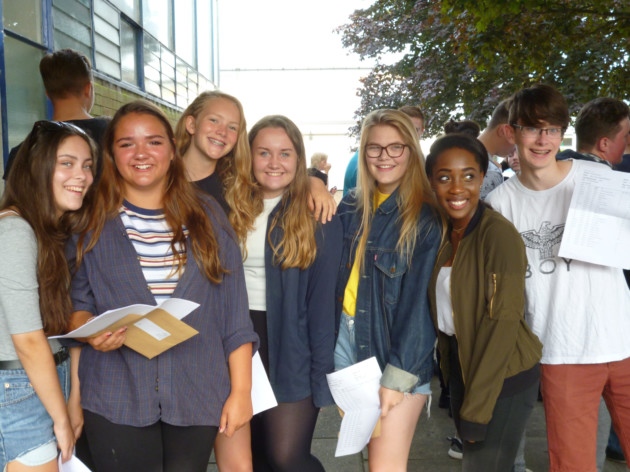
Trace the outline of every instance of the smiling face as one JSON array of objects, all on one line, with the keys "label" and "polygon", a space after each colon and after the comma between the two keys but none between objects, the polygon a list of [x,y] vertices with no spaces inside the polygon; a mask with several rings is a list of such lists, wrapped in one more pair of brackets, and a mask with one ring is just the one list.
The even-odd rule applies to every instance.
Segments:
[{"label": "smiling face", "polygon": [[[404,150],[400,156],[396,158],[391,158],[387,153],[386,149],[382,149],[380,157],[374,158],[364,156],[369,173],[375,180],[379,191],[384,194],[391,194],[397,189],[401,182],[407,168],[410,154],[409,148],[405,146]],[[371,145],[377,145],[384,148],[392,144],[396,144],[405,145],[403,138],[395,127],[387,125],[376,125],[370,129],[366,144],[366,149]]]},{"label": "smiling face", "polygon": [[[562,139],[562,134],[555,136],[550,136],[547,132],[539,133],[532,137],[524,136],[523,130],[510,127],[510,135],[511,139],[517,147],[519,158],[519,162],[521,169],[536,171],[545,168],[556,165],[556,154],[558,153]],[[538,128],[561,128],[561,125],[549,123],[544,120],[535,126]]]},{"label": "smiling face", "polygon": [[61,142],[57,150],[56,163],[52,179],[52,188],[56,211],[59,217],[67,211],[74,211],[80,208],[86,193],[93,181],[92,167],[93,161],[90,148],[84,139],[78,136],[69,136]]},{"label": "smiling face", "polygon": [[241,120],[239,109],[231,100],[221,97],[209,99],[198,117],[186,116],[186,129],[192,137],[191,144],[189,149],[210,160],[216,165],[217,160],[227,155],[234,147],[237,141]]},{"label": "smiling face", "polygon": [[174,157],[174,144],[170,141],[164,125],[157,117],[147,114],[131,113],[122,117],[117,123],[113,138],[113,151],[115,164],[123,180],[123,193],[125,198],[132,203],[144,208],[160,208],[163,195],[165,191],[171,162]]},{"label": "smiling face", "polygon": [[262,188],[263,198],[267,199],[276,197],[283,194],[293,181],[296,174],[298,155],[293,143],[284,129],[268,127],[262,129],[256,134],[251,146],[253,161],[253,172],[256,180]]},{"label": "smiling face", "polygon": [[436,159],[432,172],[431,185],[436,195],[438,203],[447,213],[454,229],[461,229],[467,226],[479,205],[480,195],[480,189],[484,176],[479,164],[472,153],[466,150],[458,148],[451,148],[442,152]]}]

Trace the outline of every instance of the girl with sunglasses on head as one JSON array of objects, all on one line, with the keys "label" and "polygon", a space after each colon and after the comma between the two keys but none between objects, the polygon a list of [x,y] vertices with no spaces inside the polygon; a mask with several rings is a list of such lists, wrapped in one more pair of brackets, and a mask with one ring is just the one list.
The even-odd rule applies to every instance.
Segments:
[{"label": "girl with sunglasses on head", "polygon": [[338,370],[375,356],[383,372],[380,382],[379,397],[382,410],[380,436],[371,439],[368,445],[369,470],[405,471],[412,439],[422,409],[431,393],[429,384],[433,374],[433,350],[435,335],[430,316],[427,292],[429,279],[439,244],[442,228],[437,208],[424,170],[423,159],[414,125],[406,114],[395,110],[377,110],[366,117],[362,125],[359,155],[359,181],[356,191],[345,196],[338,210],[344,229],[342,262],[337,283],[337,311],[339,330],[335,351],[335,366]]},{"label": "girl with sunglasses on head", "polygon": [[257,342],[248,314],[241,256],[237,241],[224,213],[216,202],[195,189],[186,179],[181,159],[177,158],[172,128],[162,111],[148,102],[137,101],[126,104],[116,112],[104,136],[104,165],[93,212],[85,230],[73,238],[75,249],[69,251],[75,272],[72,283],[73,327],[105,311],[139,303],[153,305],[171,297],[188,299],[201,305],[183,319],[199,333],[150,360],[124,345],[126,327],[89,339],[82,351],[79,372],[86,431],[91,452],[97,471],[119,471],[158,470],[166,472],[206,471],[216,434],[220,431],[230,436],[251,419],[251,358]]},{"label": "girl with sunglasses on head", "polygon": [[449,386],[451,409],[458,433],[463,442],[463,471],[505,472],[512,469],[525,426],[538,394],[542,345],[524,320],[526,258],[524,245],[519,234],[509,221],[481,201],[480,190],[489,162],[488,153],[480,141],[462,133],[446,135],[434,142],[426,161],[427,173],[438,201],[448,218],[448,230],[439,252],[431,280],[429,293],[434,324],[437,330],[442,373]]},{"label": "girl with sunglasses on head", "polygon": [[[66,403],[69,394],[70,374],[68,351],[56,340],[47,340],[47,336],[62,334],[66,331],[66,321],[72,309],[69,291],[70,273],[64,255],[64,245],[68,235],[79,222],[84,199],[93,181],[96,158],[94,143],[82,130],[70,124],[44,121],[37,123],[20,148],[7,181],[0,207],[0,383],[3,387],[0,392],[0,470],[10,472],[29,471],[56,472],[58,449],[64,462],[71,457],[75,442],[81,431],[80,414],[71,418]],[[73,407],[78,408],[78,383],[72,382]]]}]

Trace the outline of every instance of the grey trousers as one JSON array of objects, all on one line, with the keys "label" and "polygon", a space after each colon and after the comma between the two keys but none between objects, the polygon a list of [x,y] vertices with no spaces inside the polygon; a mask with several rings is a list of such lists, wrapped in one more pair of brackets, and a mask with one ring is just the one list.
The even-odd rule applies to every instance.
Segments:
[{"label": "grey trousers", "polygon": [[[522,437],[529,417],[537,399],[539,383],[535,382],[521,391],[511,396],[499,398],[496,403],[491,420],[488,426],[485,440],[472,443],[463,440],[463,457],[462,472],[504,472],[512,470]],[[460,421],[459,412],[463,401],[465,389],[458,360],[458,354],[451,352],[449,388],[451,397],[451,406],[454,420],[459,433],[459,425]]]}]

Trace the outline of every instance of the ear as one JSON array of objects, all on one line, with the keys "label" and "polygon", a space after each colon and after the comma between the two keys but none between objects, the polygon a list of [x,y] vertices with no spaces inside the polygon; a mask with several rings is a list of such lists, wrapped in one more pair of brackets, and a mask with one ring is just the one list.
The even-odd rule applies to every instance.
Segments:
[{"label": "ear", "polygon": [[596,143],[595,148],[598,152],[605,153],[607,150],[609,146],[610,142],[609,138],[605,136],[604,136],[600,138],[599,138]]},{"label": "ear", "polygon": [[505,138],[510,144],[514,145],[516,144],[515,139],[515,129],[511,126],[509,124],[505,124],[500,126],[504,129],[503,130]]},{"label": "ear", "polygon": [[185,119],[185,126],[187,131],[190,135],[194,135],[196,131],[196,121],[194,116],[190,115],[188,115]]}]

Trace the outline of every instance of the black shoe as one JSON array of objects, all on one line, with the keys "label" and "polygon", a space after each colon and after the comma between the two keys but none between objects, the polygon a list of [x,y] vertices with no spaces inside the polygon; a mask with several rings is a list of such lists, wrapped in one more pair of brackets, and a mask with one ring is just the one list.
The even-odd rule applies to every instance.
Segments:
[{"label": "black shoe", "polygon": [[625,457],[624,457],[623,453],[617,451],[610,448],[611,447],[606,447],[605,453],[607,459],[616,462],[622,463],[626,463]]},{"label": "black shoe", "polygon": [[447,440],[451,441],[451,446],[448,451],[448,455],[452,458],[460,460],[464,459],[463,458],[463,445],[461,440],[456,436],[451,437],[447,437]]}]

